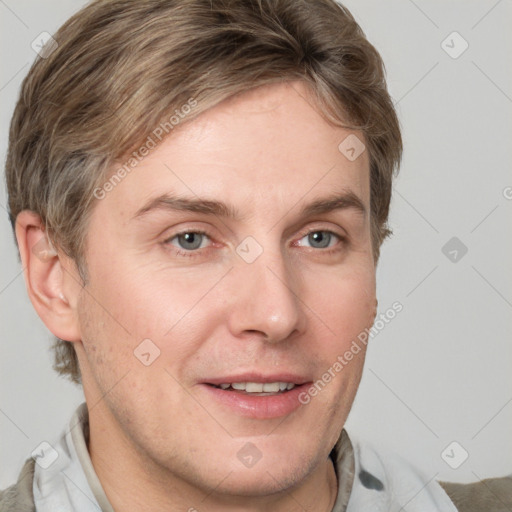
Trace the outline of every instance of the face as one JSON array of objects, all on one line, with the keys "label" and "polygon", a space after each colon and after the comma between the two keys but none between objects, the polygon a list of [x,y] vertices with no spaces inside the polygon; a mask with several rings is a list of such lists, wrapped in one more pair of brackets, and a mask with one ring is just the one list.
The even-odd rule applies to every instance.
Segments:
[{"label": "face", "polygon": [[[89,223],[86,256],[89,280],[79,296],[77,311],[82,341],[77,346],[92,425],[144,462],[144,467],[157,468],[197,487],[247,495],[267,494],[296,484],[325,462],[342,429],[358,387],[364,359],[364,349],[337,373],[332,368],[362,330],[372,325],[375,306],[375,271],[370,234],[369,199],[369,162],[366,150],[352,162],[337,148],[348,135],[363,135],[329,125],[317,112],[305,86],[296,82],[259,88],[225,102],[178,128],[95,206]],[[312,396],[307,392],[331,367],[331,380]]]}]

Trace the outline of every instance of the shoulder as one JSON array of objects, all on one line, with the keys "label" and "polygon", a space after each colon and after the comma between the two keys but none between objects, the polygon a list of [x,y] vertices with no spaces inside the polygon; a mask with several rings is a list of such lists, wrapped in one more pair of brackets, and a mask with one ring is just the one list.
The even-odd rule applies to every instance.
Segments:
[{"label": "shoulder", "polygon": [[404,510],[411,512],[457,512],[455,505],[445,490],[435,479],[435,475],[424,473],[399,455],[385,448],[377,448],[371,443],[351,435],[350,436],[353,448],[355,466],[354,483],[349,504],[348,511],[372,510],[374,512]]},{"label": "shoulder", "polygon": [[[407,503],[407,510],[424,512],[428,510],[436,511],[481,512],[512,512],[512,475],[499,478],[491,478],[467,484],[436,481],[433,476],[426,475],[396,454],[377,449],[369,443],[351,437],[355,466],[355,482],[359,483],[361,500],[373,499],[375,505],[385,503],[382,510],[392,510],[397,506],[404,507]],[[378,506],[374,506],[371,510],[381,510]],[[364,507],[357,507],[353,510],[364,510]]]},{"label": "shoulder", "polygon": [[499,478],[492,478],[486,479],[473,483],[465,484],[446,482],[440,482],[440,484],[455,504],[460,512],[478,512],[482,511],[503,512],[508,512],[512,510],[512,475]]},{"label": "shoulder", "polygon": [[35,512],[35,508],[33,494],[33,488],[34,466],[35,462],[33,458],[29,458],[25,462],[23,467],[19,475],[17,482],[4,490],[0,490],[0,512]]}]

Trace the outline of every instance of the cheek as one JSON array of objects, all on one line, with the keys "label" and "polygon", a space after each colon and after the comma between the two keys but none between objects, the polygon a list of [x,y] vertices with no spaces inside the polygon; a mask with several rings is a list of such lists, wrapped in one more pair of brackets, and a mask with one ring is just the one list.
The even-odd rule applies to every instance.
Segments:
[{"label": "cheek", "polygon": [[181,367],[197,353],[202,341],[208,337],[213,320],[222,317],[219,304],[202,299],[220,278],[214,271],[198,280],[197,275],[187,271],[170,274],[167,268],[145,265],[123,265],[110,262],[112,272],[99,274],[90,284],[84,294],[84,300],[81,306],[82,328],[85,349],[91,361],[100,371],[113,371],[120,375],[119,367],[138,370],[145,369],[133,354],[143,347],[158,355],[152,368],[168,367],[176,377],[180,377]]},{"label": "cheek", "polygon": [[335,341],[334,345],[339,349],[356,338],[359,333],[370,327],[373,322],[376,301],[375,288],[375,277],[372,269],[354,269],[337,275],[325,275],[320,278],[316,277],[314,287],[317,291],[309,295],[313,298],[315,306],[311,305],[319,317],[320,323],[324,325]]},{"label": "cheek", "polygon": [[108,272],[100,262],[95,270],[94,279],[88,288],[89,295],[95,300],[102,311],[98,311],[108,326],[108,329],[118,331],[122,337],[131,336],[133,342],[154,336],[162,337],[171,328],[182,311],[189,303],[186,287],[180,286],[180,283],[169,283],[167,279],[160,279],[158,269],[150,269],[148,265],[130,265],[121,260],[108,262]]}]

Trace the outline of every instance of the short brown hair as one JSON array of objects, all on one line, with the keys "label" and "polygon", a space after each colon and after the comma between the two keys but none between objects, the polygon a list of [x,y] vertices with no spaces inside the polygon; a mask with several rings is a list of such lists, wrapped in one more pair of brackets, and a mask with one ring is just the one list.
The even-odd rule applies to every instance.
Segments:
[{"label": "short brown hair", "polygon": [[[53,243],[75,260],[85,283],[86,267],[83,257],[88,219],[96,200],[94,191],[112,172],[113,168],[142,143],[157,126],[168,123],[173,112],[193,99],[197,106],[186,117],[185,122],[230,97],[255,87],[283,81],[302,80],[310,86],[322,114],[331,123],[363,131],[370,160],[371,232],[375,264],[379,256],[381,243],[390,233],[387,223],[394,171],[398,169],[402,152],[402,143],[399,124],[386,84],[382,59],[347,9],[331,0],[97,0],[88,5],[67,21],[54,36],[58,46],[44,58],[37,59],[24,81],[11,123],[6,169],[10,216],[13,227],[18,214],[26,208],[39,214]],[[82,382],[73,344],[58,339],[55,345],[55,369],[77,383]]]}]

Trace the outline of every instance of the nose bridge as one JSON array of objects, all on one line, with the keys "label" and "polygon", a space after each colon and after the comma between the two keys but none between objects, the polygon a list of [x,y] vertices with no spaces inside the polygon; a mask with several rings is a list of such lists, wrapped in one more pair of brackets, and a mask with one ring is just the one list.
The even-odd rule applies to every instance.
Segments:
[{"label": "nose bridge", "polygon": [[230,317],[230,327],[234,335],[240,335],[244,332],[260,332],[269,342],[278,342],[286,339],[295,331],[303,331],[305,319],[301,302],[298,295],[300,291],[300,277],[286,259],[277,243],[271,247],[270,242],[262,246],[254,240],[246,239],[237,248],[238,257],[235,266],[233,278],[240,284],[233,299]]}]

